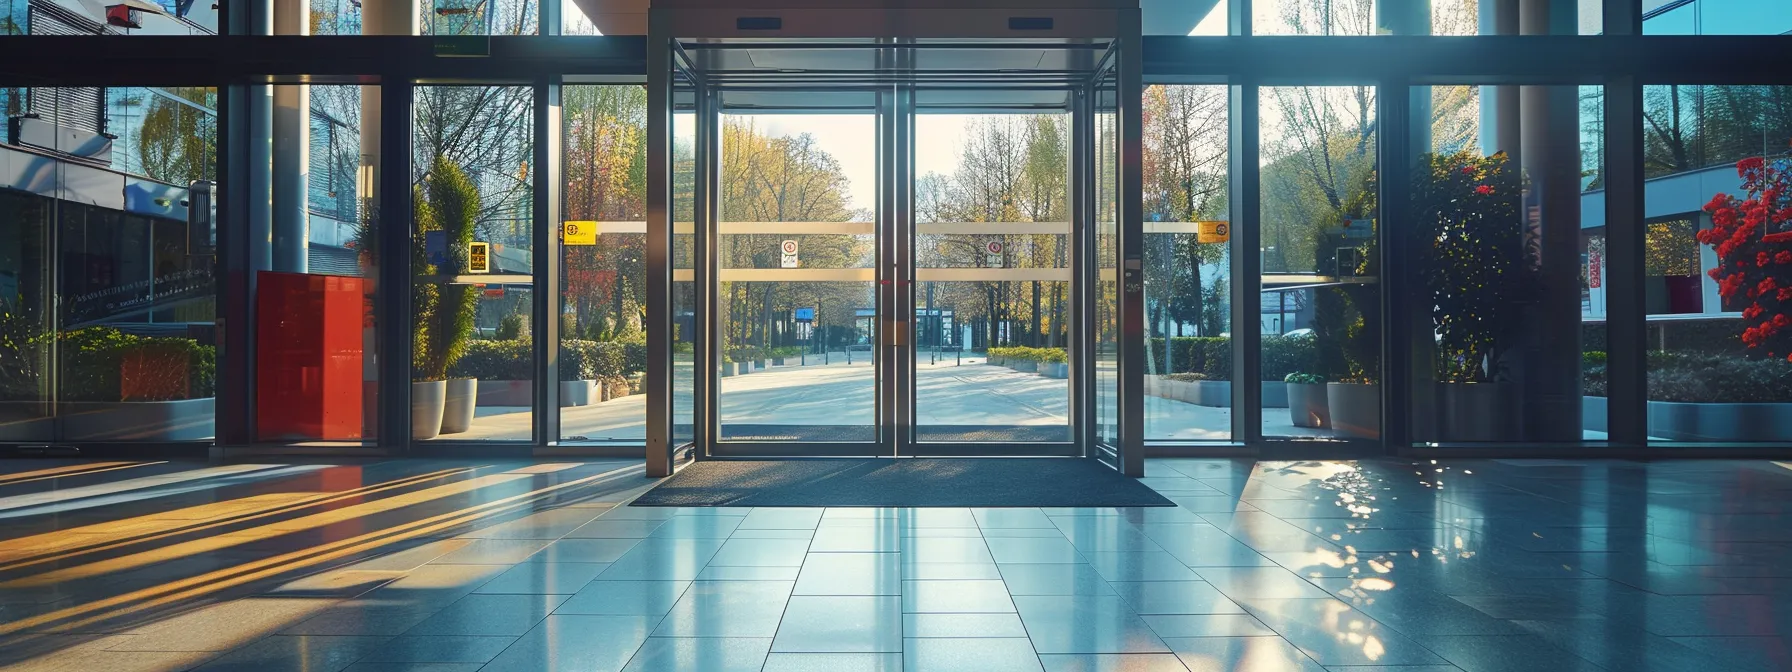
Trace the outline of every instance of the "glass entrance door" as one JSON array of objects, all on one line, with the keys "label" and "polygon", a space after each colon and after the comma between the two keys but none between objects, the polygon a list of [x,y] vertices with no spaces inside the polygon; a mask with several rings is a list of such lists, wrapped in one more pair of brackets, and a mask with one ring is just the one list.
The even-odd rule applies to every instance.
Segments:
[{"label": "glass entrance door", "polygon": [[888,453],[878,448],[878,367],[876,363],[876,254],[878,250],[878,116],[873,113],[818,113],[801,109],[774,113],[721,114],[717,225],[715,318],[719,358],[716,412],[720,442],[756,444],[759,450],[802,452],[802,444],[833,445],[846,452]]},{"label": "glass entrance door", "polygon": [[696,158],[689,178],[694,206],[692,333],[694,443],[708,456],[1013,456],[1089,454],[1097,428],[1097,375],[1077,373],[1097,362],[1090,326],[1104,314],[1088,306],[1113,250],[1094,230],[1096,182],[1114,174],[1095,168],[1092,104],[1105,43],[1066,44],[1061,48],[948,43],[887,49],[832,42],[822,45],[688,42],[678,57],[693,72]]},{"label": "glass entrance door", "polygon": [[1066,111],[1013,113],[922,113],[914,116],[914,219],[915,309],[913,363],[914,454],[936,452],[946,444],[962,444],[990,455],[1037,451],[1044,444],[1070,445],[1072,303],[1070,175],[1070,114]]}]

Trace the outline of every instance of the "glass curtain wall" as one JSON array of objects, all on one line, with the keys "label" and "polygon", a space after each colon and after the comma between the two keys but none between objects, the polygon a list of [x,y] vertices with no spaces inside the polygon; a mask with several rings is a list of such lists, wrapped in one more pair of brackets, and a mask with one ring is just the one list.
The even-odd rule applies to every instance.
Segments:
[{"label": "glass curtain wall", "polygon": [[1267,437],[1379,439],[1383,326],[1377,227],[1380,214],[1376,168],[1379,130],[1376,120],[1376,87],[1367,86],[1325,87],[1266,87],[1261,90],[1261,287],[1258,330],[1262,337],[1259,358],[1265,398],[1285,396],[1287,413],[1265,409],[1262,434]]},{"label": "glass curtain wall", "polygon": [[[1147,338],[1145,436],[1148,440],[1193,441],[1231,441],[1232,396],[1231,291],[1229,188],[1229,119],[1226,87],[1205,85],[1157,85],[1144,90],[1144,283]],[[1265,407],[1285,406],[1284,398],[1265,395]]]},{"label": "glass curtain wall", "polygon": [[1751,86],[1672,84],[1643,87],[1645,204],[1644,249],[1649,437],[1652,441],[1721,443],[1788,440],[1792,434],[1792,308],[1792,226],[1783,198],[1792,186],[1792,86]]},{"label": "glass curtain wall", "polygon": [[423,86],[416,88],[414,126],[411,319],[413,334],[412,438],[417,439],[529,441],[532,436],[534,362],[531,331],[525,328],[532,313],[533,239],[531,163],[533,152],[533,93],[528,86]]},{"label": "glass curtain wall", "polygon": [[567,85],[562,96],[564,127],[562,213],[562,295],[560,301],[560,438],[566,442],[641,442],[645,440],[644,372],[646,368],[645,291],[646,106],[646,89],[636,85]]},{"label": "glass curtain wall", "polygon": [[256,375],[255,440],[263,443],[374,442],[378,436],[378,349],[375,328],[382,316],[377,288],[381,254],[373,181],[379,162],[378,129],[362,132],[379,111],[378,86],[336,85],[274,85],[275,108],[272,115],[273,142],[268,145],[271,169],[268,183],[254,186],[269,198],[270,267],[256,270],[255,311]]},{"label": "glass curtain wall", "polygon": [[217,340],[215,259],[209,242],[215,211],[206,205],[217,181],[217,89],[198,87],[0,88],[0,106],[11,125],[0,152],[0,202],[0,441],[169,442],[208,440],[214,436]]},{"label": "glass curtain wall", "polygon": [[[1432,86],[1413,89],[1413,152],[1411,192],[1394,235],[1407,237],[1406,281],[1400,286],[1414,315],[1404,334],[1413,352],[1410,437],[1418,444],[1493,442],[1567,443],[1605,438],[1606,413],[1603,401],[1603,330],[1598,322],[1582,322],[1589,308],[1585,287],[1604,283],[1599,271],[1588,272],[1587,230],[1603,221],[1602,136],[1584,121],[1602,116],[1600,86]],[[1593,247],[1591,263],[1602,264],[1600,247]]]}]

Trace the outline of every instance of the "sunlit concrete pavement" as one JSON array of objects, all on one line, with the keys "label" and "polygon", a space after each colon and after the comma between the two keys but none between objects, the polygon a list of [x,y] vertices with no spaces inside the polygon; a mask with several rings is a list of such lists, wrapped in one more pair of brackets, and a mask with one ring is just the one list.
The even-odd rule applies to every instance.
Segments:
[{"label": "sunlit concrete pavement", "polygon": [[[981,356],[922,361],[917,368],[917,423],[923,431],[929,426],[966,427],[1066,426],[1068,422],[1069,382],[987,364]],[[875,414],[874,367],[862,360],[857,363],[777,366],[763,371],[721,378],[720,421],[725,425],[873,426]],[[644,395],[633,395],[593,405],[561,409],[562,435],[569,441],[644,441]],[[1231,410],[1150,397],[1145,405],[1147,437],[1154,440],[1231,441]],[[482,408],[470,432],[439,437],[444,440],[530,439],[528,409],[510,407]],[[1314,435],[1322,431],[1293,427],[1284,408],[1264,410],[1264,433],[1271,436]],[[1100,399],[1105,408],[1113,408],[1111,390],[1102,390]],[[687,369],[678,379],[689,381]]]},{"label": "sunlit concrete pavement", "polygon": [[435,460],[292,464],[229,464],[15,460],[0,464],[0,669],[170,672],[174,670],[722,670],[808,670],[1525,671],[1739,671],[1791,669],[1792,471],[1772,462],[1462,461],[1269,462],[1154,458],[1143,481],[1179,505],[1145,509],[656,509],[616,506],[652,484],[630,462],[502,463]]}]

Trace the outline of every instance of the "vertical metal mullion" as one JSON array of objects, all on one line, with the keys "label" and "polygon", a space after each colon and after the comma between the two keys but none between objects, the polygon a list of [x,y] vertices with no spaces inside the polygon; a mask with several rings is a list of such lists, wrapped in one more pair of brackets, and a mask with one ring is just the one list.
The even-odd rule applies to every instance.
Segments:
[{"label": "vertical metal mullion", "polygon": [[534,131],[532,192],[533,260],[533,355],[538,364],[534,385],[534,443],[539,446],[557,445],[560,439],[560,376],[559,372],[562,263],[560,228],[560,192],[562,177],[562,82],[560,75],[547,75],[534,84]]},{"label": "vertical metal mullion", "polygon": [[1411,237],[1407,232],[1410,223],[1405,215],[1410,198],[1414,156],[1411,127],[1425,121],[1412,118],[1412,90],[1404,80],[1383,80],[1376,95],[1378,138],[1377,154],[1379,221],[1377,228],[1380,276],[1377,282],[1382,309],[1381,378],[1381,437],[1384,447],[1397,451],[1410,447],[1411,417],[1408,404],[1414,384],[1410,356],[1414,344],[1410,336],[1412,321],[1408,271]]},{"label": "vertical metal mullion", "polygon": [[1134,477],[1144,476],[1143,436],[1144,432],[1144,325],[1142,249],[1143,195],[1142,35],[1139,9],[1121,10],[1121,35],[1118,39],[1116,98],[1118,137],[1118,192],[1116,197],[1119,216],[1119,332],[1116,392],[1118,460],[1121,474]]},{"label": "vertical metal mullion", "polygon": [[1099,299],[1100,273],[1095,255],[1095,230],[1091,208],[1095,200],[1090,192],[1093,169],[1098,156],[1093,150],[1093,89],[1099,85],[1099,78],[1072,91],[1070,123],[1069,199],[1068,208],[1071,219],[1069,260],[1072,278],[1069,295],[1070,309],[1068,348],[1072,436],[1079,453],[1086,457],[1096,458],[1102,455],[1095,416],[1096,387],[1093,308]]},{"label": "vertical metal mullion", "polygon": [[894,91],[891,148],[893,152],[893,178],[889,185],[892,195],[890,222],[894,228],[893,307],[902,331],[892,348],[893,398],[893,437],[897,446],[913,446],[915,439],[917,395],[916,349],[918,341],[915,337],[915,269],[917,258],[915,252],[914,173],[914,154],[916,145],[913,136],[917,111],[913,84],[897,84]]},{"label": "vertical metal mullion", "polygon": [[672,186],[672,84],[669,39],[664,33],[666,20],[661,12],[650,11],[650,26],[647,52],[648,76],[647,88],[646,251],[645,258],[647,306],[646,320],[648,363],[644,377],[646,385],[645,414],[646,428],[645,471],[648,478],[671,476],[675,416],[671,397],[674,388],[672,291],[673,277],[671,194]]},{"label": "vertical metal mullion", "polygon": [[366,121],[380,126],[380,160],[378,168],[379,211],[377,236],[382,250],[378,265],[379,292],[378,349],[380,416],[378,434],[380,443],[394,454],[407,454],[412,447],[411,426],[412,335],[411,292],[414,271],[411,267],[412,231],[412,165],[413,139],[411,126],[415,89],[408,77],[385,77],[380,87],[380,118]]},{"label": "vertical metal mullion", "polygon": [[[902,457],[906,452],[894,428],[896,413],[894,399],[902,393],[899,384],[892,380],[897,354],[889,341],[895,310],[894,297],[895,269],[898,264],[894,185],[897,173],[895,151],[895,118],[900,108],[892,89],[874,92],[875,156],[874,269],[873,305],[877,313],[873,327],[874,419],[879,453]],[[888,67],[893,55],[889,49],[880,49],[875,53],[881,67]]]},{"label": "vertical metal mullion", "polygon": [[[1608,443],[1612,448],[1645,449],[1648,440],[1646,283],[1644,214],[1643,119],[1642,83],[1633,75],[1606,79],[1603,110],[1607,264],[1605,283],[1608,393],[1607,414]],[[1641,4],[1630,0],[1603,0],[1603,35],[1640,35],[1642,26]]]},{"label": "vertical metal mullion", "polygon": [[1257,448],[1263,441],[1261,395],[1261,245],[1260,118],[1260,87],[1252,80],[1234,80],[1228,87],[1229,134],[1228,163],[1231,234],[1230,252],[1233,284],[1231,295],[1231,345],[1234,367],[1232,428],[1233,440]]},{"label": "vertical metal mullion", "polygon": [[1619,76],[1606,81],[1604,120],[1606,137],[1605,176],[1607,266],[1606,291],[1607,310],[1608,440],[1613,447],[1642,448],[1647,444],[1648,407],[1646,398],[1647,362],[1644,245],[1644,203],[1642,87],[1634,76]]},{"label": "vertical metal mullion", "polygon": [[543,36],[557,36],[563,34],[563,4],[555,0],[541,0],[538,4],[538,27],[537,34]]},{"label": "vertical metal mullion", "polygon": [[721,439],[719,423],[719,365],[726,342],[721,333],[719,278],[720,263],[719,202],[721,171],[721,126],[720,93],[703,82],[695,82],[696,178],[694,192],[693,253],[698,332],[694,352],[694,436],[698,448],[694,455],[706,458]]}]

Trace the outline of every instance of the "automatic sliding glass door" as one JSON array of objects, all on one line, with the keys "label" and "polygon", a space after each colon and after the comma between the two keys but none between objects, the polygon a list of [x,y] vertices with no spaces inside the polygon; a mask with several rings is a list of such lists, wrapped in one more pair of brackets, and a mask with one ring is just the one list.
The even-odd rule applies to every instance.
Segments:
[{"label": "automatic sliding glass door", "polygon": [[914,404],[914,447],[909,452],[931,452],[925,444],[958,443],[992,454],[1038,451],[1038,444],[1071,443],[1070,341],[1072,337],[1070,115],[1063,111],[1033,113],[919,114],[914,117],[914,231],[915,323],[911,354],[914,364]]},{"label": "automatic sliding glass door", "polygon": [[801,453],[806,449],[789,444],[859,444],[867,455],[878,453],[878,368],[875,362],[878,162],[876,114],[723,113],[720,125],[715,317],[719,342],[717,412],[720,442],[761,445],[740,447],[756,452]]}]

